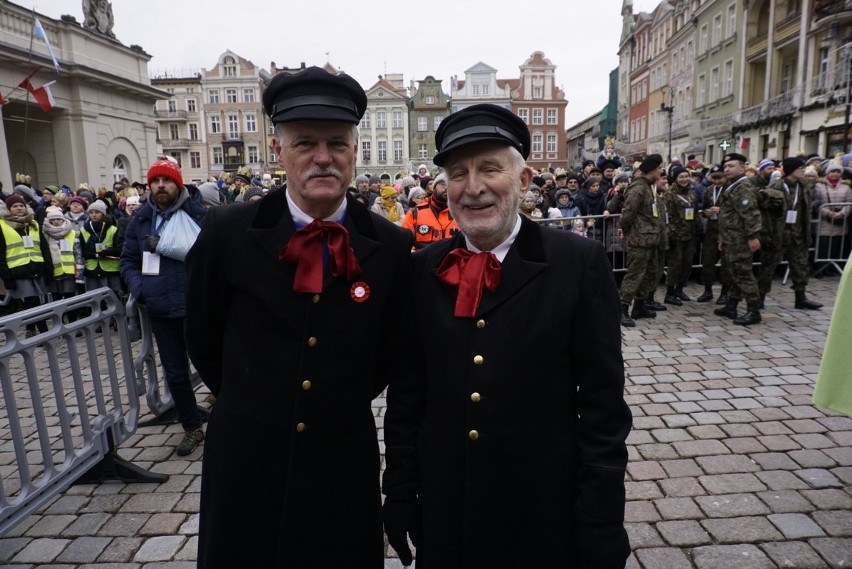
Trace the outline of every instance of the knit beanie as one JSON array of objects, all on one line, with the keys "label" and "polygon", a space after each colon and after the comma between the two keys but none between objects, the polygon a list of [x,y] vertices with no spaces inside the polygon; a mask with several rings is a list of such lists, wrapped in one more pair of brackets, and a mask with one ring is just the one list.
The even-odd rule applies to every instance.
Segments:
[{"label": "knit beanie", "polygon": [[355,184],[356,188],[361,182],[367,182],[369,185],[369,178],[364,175],[360,175],[355,178]]},{"label": "knit beanie", "polygon": [[262,188],[257,186],[250,186],[243,194],[243,201],[246,202],[250,201],[250,198],[257,196],[264,197],[264,193]]},{"label": "knit beanie", "polygon": [[182,175],[180,168],[176,163],[166,159],[161,159],[156,161],[149,167],[147,175],[147,183],[150,185],[154,179],[160,176],[169,178],[180,188],[184,187]]},{"label": "knit beanie", "polygon": [[6,198],[5,202],[6,207],[10,209],[14,204],[18,203],[22,204],[26,206],[26,202],[22,196],[18,194],[14,194]]},{"label": "knit beanie", "polygon": [[54,219],[64,219],[64,213],[59,207],[51,206],[45,209],[46,212],[45,219],[49,221],[49,220]]},{"label": "knit beanie", "polygon": [[771,167],[770,166],[774,167],[776,165],[775,164],[774,160],[768,159],[762,159],[758,164],[758,171],[761,171],[767,167]]},{"label": "knit beanie", "polygon": [[785,158],[782,162],[782,167],[785,175],[789,176],[791,174],[796,170],[800,168],[804,168],[805,164],[805,160],[802,158],[797,156]]},{"label": "knit beanie", "polygon": [[377,176],[370,176],[368,179],[368,183],[371,185],[375,183],[381,183],[381,178],[380,178]]},{"label": "knit beanie", "polygon": [[88,202],[84,197],[80,196],[73,196],[69,201],[69,205],[72,203],[78,203],[82,205],[85,210],[88,206],[89,204]]},{"label": "knit beanie", "polygon": [[107,209],[106,205],[103,201],[97,200],[88,206],[87,212],[98,211],[105,215],[107,213]]}]

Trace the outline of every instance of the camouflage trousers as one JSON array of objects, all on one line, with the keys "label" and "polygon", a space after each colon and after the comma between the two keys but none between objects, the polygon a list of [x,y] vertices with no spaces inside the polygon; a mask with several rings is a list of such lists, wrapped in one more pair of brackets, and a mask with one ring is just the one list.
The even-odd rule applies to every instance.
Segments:
[{"label": "camouflage trousers", "polygon": [[623,304],[630,304],[636,299],[644,299],[656,285],[658,248],[654,247],[631,247],[627,253],[627,268],[620,289],[620,299]]},{"label": "camouflage trousers", "polygon": [[729,298],[740,300],[744,299],[750,304],[759,302],[760,299],[758,285],[753,270],[753,255],[750,254],[746,255],[741,251],[730,251],[726,249],[724,252],[725,259],[730,270],[731,282],[729,292]]},{"label": "camouflage trousers", "polygon": [[668,287],[675,287],[686,283],[690,275],[692,268],[692,264],[695,254],[695,240],[675,240],[668,251],[668,269],[666,283]]},{"label": "camouflage trousers", "polygon": [[716,264],[721,261],[719,273],[719,280],[724,288],[730,286],[730,271],[724,258],[718,247],[718,231],[715,232],[706,234],[703,244],[702,255],[702,283],[707,286],[713,285],[716,280]]},{"label": "camouflage trousers", "polygon": [[778,265],[786,258],[790,272],[790,277],[793,290],[799,292],[805,291],[809,279],[810,269],[808,248],[806,242],[800,241],[789,242],[785,240],[783,247],[772,247],[761,251],[761,265],[758,275],[759,294],[766,294],[771,290],[772,282]]}]

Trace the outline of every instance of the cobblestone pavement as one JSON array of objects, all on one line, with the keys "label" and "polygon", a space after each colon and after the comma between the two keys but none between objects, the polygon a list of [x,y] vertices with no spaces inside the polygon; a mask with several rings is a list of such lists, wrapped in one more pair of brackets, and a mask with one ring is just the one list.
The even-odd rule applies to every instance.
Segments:
[{"label": "cobblestone pavement", "polygon": [[[827,306],[816,312],[793,310],[793,293],[778,282],[768,299],[763,324],[743,329],[711,313],[716,304],[685,303],[624,331],[624,351],[628,375],[626,396],[634,415],[627,480],[626,520],[633,551],[627,567],[653,569],[686,568],[713,569],[836,568],[852,566],[852,419],[818,410],[811,403],[811,395],[838,282],[837,276],[811,281],[810,296]],[[73,486],[0,540],[0,566],[14,568],[188,569],[195,566],[202,449],[183,459],[171,453],[181,436],[179,426],[141,428],[120,450],[121,455],[140,466],[171,475],[165,484],[113,484]],[[384,398],[374,401],[377,424],[382,434]],[[390,551],[385,567],[401,567]],[[696,284],[686,290],[693,298],[702,292]]]}]

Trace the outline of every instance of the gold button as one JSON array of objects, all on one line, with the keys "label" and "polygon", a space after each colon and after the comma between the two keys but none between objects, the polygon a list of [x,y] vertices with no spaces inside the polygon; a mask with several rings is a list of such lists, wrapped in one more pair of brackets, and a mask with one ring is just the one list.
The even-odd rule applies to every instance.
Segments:
[{"label": "gold button", "polygon": [[315,294],[314,296],[313,294],[312,301],[315,305],[316,304],[320,301],[320,296],[319,294]]},{"label": "gold button", "polygon": [[311,389],[312,385],[311,381],[309,380],[304,380],[301,385],[302,389],[306,391]]},{"label": "gold button", "polygon": [[306,424],[301,422],[297,424],[296,427],[297,432],[301,432],[305,431],[306,427]]},{"label": "gold button", "polygon": [[473,363],[476,365],[482,365],[484,362],[484,358],[480,355],[478,355],[473,358]]},{"label": "gold button", "polygon": [[479,403],[481,400],[481,395],[477,392],[475,392],[471,394],[470,398],[473,403]]},{"label": "gold button", "polygon": [[318,341],[316,337],[310,337],[308,340],[308,346],[310,347],[314,347],[316,346]]},{"label": "gold button", "polygon": [[483,329],[486,325],[486,321],[481,319],[477,321],[476,326],[479,329]]},{"label": "gold button", "polygon": [[479,438],[479,434],[477,430],[472,430],[469,432],[469,436],[470,440],[474,441],[478,439]]}]

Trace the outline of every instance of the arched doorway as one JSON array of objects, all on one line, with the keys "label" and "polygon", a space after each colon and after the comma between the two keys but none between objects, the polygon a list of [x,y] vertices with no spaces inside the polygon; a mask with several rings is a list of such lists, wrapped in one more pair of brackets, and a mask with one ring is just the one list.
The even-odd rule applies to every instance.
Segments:
[{"label": "arched doorway", "polygon": [[128,175],[127,166],[127,158],[121,155],[117,155],[114,159],[113,164],[113,182],[119,181],[125,178],[129,179]]}]

